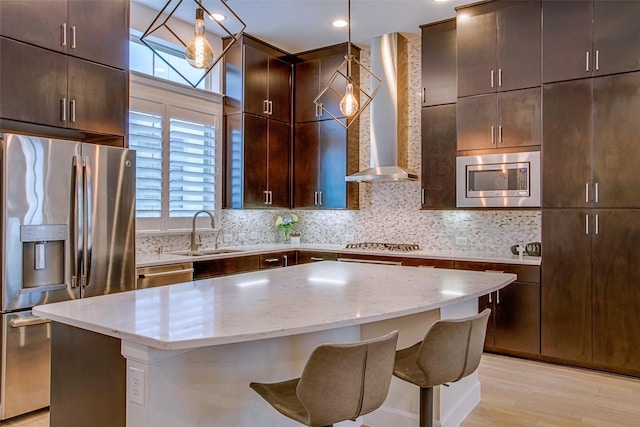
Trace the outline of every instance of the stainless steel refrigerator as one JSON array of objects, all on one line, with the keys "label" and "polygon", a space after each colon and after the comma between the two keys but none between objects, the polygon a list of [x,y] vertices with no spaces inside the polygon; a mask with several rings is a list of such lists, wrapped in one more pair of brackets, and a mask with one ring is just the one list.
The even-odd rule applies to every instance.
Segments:
[{"label": "stainless steel refrigerator", "polygon": [[2,169],[0,173],[2,224],[0,230],[2,263],[1,268],[1,324],[0,419],[5,419],[49,405],[51,323],[32,314],[31,309],[35,305],[94,296],[135,289],[135,152],[128,149],[22,135],[0,134],[0,157]]}]

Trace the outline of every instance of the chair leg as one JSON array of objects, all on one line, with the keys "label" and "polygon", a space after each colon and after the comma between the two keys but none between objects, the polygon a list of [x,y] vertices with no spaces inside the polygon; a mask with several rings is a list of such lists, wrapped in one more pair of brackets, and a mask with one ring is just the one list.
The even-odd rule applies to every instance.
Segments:
[{"label": "chair leg", "polygon": [[433,387],[420,387],[420,427],[433,427]]}]

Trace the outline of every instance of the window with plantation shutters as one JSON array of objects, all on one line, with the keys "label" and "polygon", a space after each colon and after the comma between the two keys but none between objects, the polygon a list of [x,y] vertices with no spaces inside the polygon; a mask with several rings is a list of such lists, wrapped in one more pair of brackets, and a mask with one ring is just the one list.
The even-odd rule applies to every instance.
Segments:
[{"label": "window with plantation shutters", "polygon": [[136,150],[137,166],[136,191],[136,208],[137,230],[180,230],[191,227],[191,220],[195,212],[204,209],[215,211],[221,206],[215,195],[221,191],[216,174],[216,162],[219,157],[218,133],[216,112],[221,110],[219,103],[206,99],[199,92],[185,93],[185,87],[180,87],[179,91],[172,90],[169,83],[161,83],[134,75],[131,86],[129,125],[129,147]]}]

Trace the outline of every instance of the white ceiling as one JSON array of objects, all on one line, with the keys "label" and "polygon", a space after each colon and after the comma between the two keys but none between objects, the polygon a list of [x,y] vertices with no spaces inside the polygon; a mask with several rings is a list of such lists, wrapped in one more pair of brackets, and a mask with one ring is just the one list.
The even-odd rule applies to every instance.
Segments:
[{"label": "white ceiling", "polygon": [[[320,47],[347,42],[347,29],[334,29],[330,24],[336,18],[347,19],[347,0],[228,0],[228,5],[246,24],[246,32],[291,53],[296,53]],[[419,33],[419,25],[435,22],[456,16],[454,7],[475,2],[475,0],[452,0],[445,2],[437,2],[433,0],[351,0],[351,13],[352,41],[360,45],[368,45],[372,38],[382,34],[394,32]],[[192,0],[184,0],[184,6],[180,6],[178,10],[188,12],[182,19],[193,22],[194,5]],[[168,0],[132,0],[157,10],[162,9]],[[219,0],[200,0],[210,12],[215,4],[219,4]],[[214,31],[216,24],[207,24],[207,31]],[[177,4],[177,0],[172,0],[172,9]]]}]

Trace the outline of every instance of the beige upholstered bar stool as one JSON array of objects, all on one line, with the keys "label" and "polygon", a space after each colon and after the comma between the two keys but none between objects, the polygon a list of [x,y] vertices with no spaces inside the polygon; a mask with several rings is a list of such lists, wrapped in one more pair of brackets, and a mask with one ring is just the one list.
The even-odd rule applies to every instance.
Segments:
[{"label": "beige upholstered bar stool", "polygon": [[346,420],[353,420],[378,408],[384,401],[387,395],[392,375],[398,332],[394,331],[384,336],[369,340],[345,344],[324,344],[317,347],[312,353],[307,361],[300,378],[269,384],[252,382],[249,386],[282,414],[307,426],[320,427],[331,426],[335,423]]},{"label": "beige upholstered bar stool", "polygon": [[410,347],[396,352],[393,374],[397,377],[420,387],[420,427],[433,427],[433,387],[457,381],[471,374],[478,368],[483,350],[488,318],[490,314],[490,309],[486,309],[477,315],[460,319],[437,320],[427,332],[423,340]]}]

